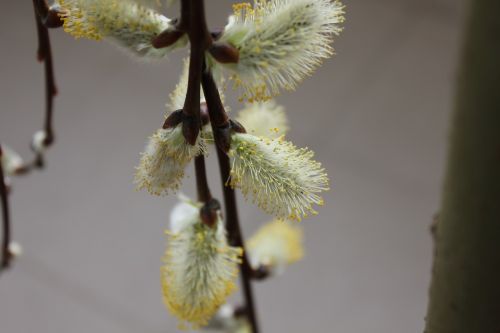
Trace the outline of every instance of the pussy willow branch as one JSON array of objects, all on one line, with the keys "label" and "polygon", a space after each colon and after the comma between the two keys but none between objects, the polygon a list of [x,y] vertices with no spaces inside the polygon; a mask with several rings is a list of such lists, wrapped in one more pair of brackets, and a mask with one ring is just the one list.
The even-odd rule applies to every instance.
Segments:
[{"label": "pussy willow branch", "polygon": [[[53,100],[57,93],[57,89],[55,83],[52,54],[51,50],[50,37],[48,32],[48,28],[56,28],[62,26],[62,22],[59,18],[56,10],[49,8],[45,0],[33,0],[34,12],[37,30],[38,42],[37,57],[39,61],[44,62],[45,78],[45,112],[43,130],[45,137],[43,144],[44,148],[50,147],[54,141],[53,118]],[[45,164],[42,152],[36,152],[34,160],[25,164],[17,170],[16,175],[25,175],[36,169],[42,168]]]},{"label": "pussy willow branch", "polygon": [[[183,133],[187,141],[191,144],[195,144],[201,129],[202,123],[200,109],[200,98],[201,76],[203,63],[205,40],[204,35],[197,32],[207,27],[203,16],[199,17],[195,11],[191,12],[189,2],[181,1],[181,19],[179,23],[179,29],[186,31],[190,41],[191,50],[190,51],[190,59],[188,79],[188,84],[183,111],[184,118],[183,125]],[[212,198],[207,179],[205,163],[205,158],[202,154],[195,158],[195,164],[196,182],[198,194],[198,200],[205,203],[209,202]]]},{"label": "pussy willow branch", "polygon": [[[2,235],[3,233],[1,253],[2,251],[0,266],[0,272],[5,269],[9,267],[11,256],[9,251],[10,237],[10,216],[8,200],[8,194],[7,187],[5,183],[5,175],[3,170],[2,163],[0,163],[0,197],[2,209]],[[3,153],[1,145],[0,144],[0,160]]]},{"label": "pussy willow branch", "polygon": [[[205,53],[212,43],[212,38],[207,27],[203,0],[181,0],[181,17],[178,28],[187,31],[191,46],[189,80],[188,90],[184,107],[184,113],[190,121],[183,123],[183,132],[189,143],[197,138],[201,125],[199,102],[200,98],[200,80],[207,100],[208,111],[212,126],[221,172],[225,206],[228,236],[230,245],[244,247],[237,211],[236,199],[234,190],[226,186],[225,182],[229,176],[229,161],[226,151],[221,150],[222,146],[227,146],[219,132],[222,126],[229,130],[229,122],[221,101],[216,85],[210,73],[205,70],[204,65]],[[246,250],[241,266],[241,277],[245,299],[245,308],[253,333],[259,332],[251,284],[251,270],[246,257]],[[196,170],[201,172],[204,167],[198,158],[196,162]],[[203,192],[198,188],[199,193]]]},{"label": "pussy willow branch", "polygon": [[[43,129],[45,136],[43,144],[45,148],[50,146],[54,141],[53,118],[53,100],[57,92],[54,75],[53,64],[50,40],[48,28],[60,27],[62,23],[56,11],[49,8],[48,3],[44,0],[33,0],[34,11],[37,30],[38,44],[37,57],[39,61],[43,61],[45,66],[45,78],[46,82],[45,87],[45,116]],[[8,199],[8,190],[5,181],[5,176],[3,168],[0,162],[0,197],[2,209],[2,235],[0,271],[9,267],[12,256],[9,250],[11,232],[10,217],[10,211]],[[43,167],[43,153],[37,152],[33,162],[25,164],[18,168],[15,174],[19,175],[28,173],[34,169]],[[0,158],[3,152],[0,144]]]},{"label": "pussy willow branch", "polygon": [[219,164],[224,198],[226,218],[226,225],[229,241],[231,245],[240,247],[244,249],[242,264],[240,264],[242,285],[246,303],[245,309],[252,328],[252,333],[258,333],[259,329],[251,282],[253,272],[247,257],[242,235],[239,221],[235,191],[226,182],[230,176],[230,163],[226,152],[221,149],[226,143],[226,139],[220,134],[229,129],[230,125],[229,120],[225,111],[216,85],[211,73],[207,70],[202,74],[202,85],[205,95],[210,116],[212,129],[214,136]]}]

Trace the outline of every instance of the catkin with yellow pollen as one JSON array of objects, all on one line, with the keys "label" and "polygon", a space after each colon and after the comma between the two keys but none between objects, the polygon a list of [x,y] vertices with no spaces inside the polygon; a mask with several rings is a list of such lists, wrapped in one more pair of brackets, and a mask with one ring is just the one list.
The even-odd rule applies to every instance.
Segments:
[{"label": "catkin with yellow pollen", "polygon": [[131,0],[59,0],[55,5],[59,5],[64,30],[76,38],[85,38],[93,40],[110,39],[140,57],[151,58],[161,58],[175,48],[180,47],[186,44],[185,36],[168,48],[155,49],[152,44],[153,38],[163,31],[173,27],[172,20],[158,13],[154,10],[141,5]]},{"label": "catkin with yellow pollen", "polygon": [[246,103],[245,108],[238,113],[236,120],[241,123],[250,134],[271,139],[274,139],[286,134],[289,129],[288,120],[283,106],[278,105],[272,100],[265,102]]},{"label": "catkin with yellow pollen", "polygon": [[264,225],[248,240],[247,245],[248,256],[252,266],[257,269],[260,266],[265,266],[273,272],[278,273],[284,272],[285,266],[296,262],[303,258],[304,254],[302,241],[303,237],[301,228],[290,221],[279,221],[275,220]]},{"label": "catkin with yellow pollen", "polygon": [[305,76],[309,75],[322,63],[323,59],[330,57],[334,53],[332,45],[334,36],[340,33],[342,29],[340,25],[344,20],[344,7],[338,0],[256,0],[253,6],[247,3],[237,4],[233,6],[234,11],[219,40],[235,46],[239,51],[239,61],[235,64],[221,64],[233,72],[235,87],[243,90],[242,99],[252,101],[266,100],[279,93],[280,89],[293,89]]},{"label": "catkin with yellow pollen", "polygon": [[164,129],[157,130],[154,135],[150,138],[145,150],[142,154],[139,166],[136,169],[135,181],[138,189],[146,189],[150,193],[156,195],[166,194],[177,191],[181,184],[185,169],[188,163],[196,156],[205,153],[206,149],[204,141],[200,135],[194,145],[190,145],[185,139],[182,133],[182,125],[178,125],[174,128]]},{"label": "catkin with yellow pollen", "polygon": [[225,303],[228,297],[236,288],[235,282],[238,272],[238,266],[242,252],[241,248],[232,247],[228,245],[224,225],[220,216],[213,227],[209,227],[201,222],[199,211],[200,204],[185,201],[179,204],[171,214],[171,231],[166,232],[169,236],[168,246],[164,259],[164,265],[161,270],[161,278],[164,302],[170,312],[179,319],[181,328],[191,327],[196,329],[207,324],[217,311],[219,307]]},{"label": "catkin with yellow pollen", "polygon": [[231,186],[240,188],[245,197],[250,197],[264,211],[280,219],[300,220],[310,214],[317,214],[312,205],[323,205],[323,200],[318,194],[329,189],[329,181],[324,169],[319,162],[313,160],[314,153],[306,148],[298,148],[290,142],[281,137],[274,139],[267,139],[248,134],[236,133],[232,135],[229,154],[231,162],[231,172],[229,182]]}]

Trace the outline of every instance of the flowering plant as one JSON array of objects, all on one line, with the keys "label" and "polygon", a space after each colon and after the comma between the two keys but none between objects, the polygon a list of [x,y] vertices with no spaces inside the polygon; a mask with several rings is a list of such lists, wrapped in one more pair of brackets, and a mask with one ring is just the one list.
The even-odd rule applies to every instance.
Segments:
[{"label": "flowering plant", "polygon": [[[250,280],[261,279],[282,273],[286,266],[302,258],[302,230],[294,223],[317,213],[317,206],[323,205],[322,192],[329,189],[329,180],[324,169],[309,149],[297,147],[285,138],[289,128],[285,110],[273,99],[283,90],[294,89],[305,76],[312,74],[322,61],[333,54],[332,40],[342,29],[344,6],[337,0],[261,0],[233,5],[233,12],[222,32],[211,32],[207,27],[203,0],[180,0],[181,13],[178,19],[168,18],[158,11],[131,0],[56,0],[50,7],[44,0],[34,0],[41,40],[45,42],[41,58],[49,65],[47,124],[44,130],[35,135],[32,146],[40,161],[44,151],[53,140],[51,124],[51,101],[55,93],[47,27],[61,27],[76,38],[110,41],[140,59],[161,59],[176,49],[190,45],[189,59],[185,61],[183,73],[167,105],[166,118],[162,126],[151,135],[137,167],[135,179],[138,189],[144,189],[154,195],[166,195],[177,192],[182,184],[185,168],[193,161],[196,172],[197,196],[195,201],[182,195],[171,216],[168,244],[161,273],[163,299],[170,312],[180,320],[180,326],[196,328],[207,326],[229,332],[259,332]],[[245,243],[241,232],[236,206],[235,189],[240,189],[245,196],[274,218]],[[223,183],[225,214],[221,213],[221,203],[211,195],[206,173],[205,158],[213,145],[217,154]],[[3,175],[15,175],[30,169],[14,151],[3,145],[1,151],[2,206],[7,210],[7,192]],[[246,104],[235,118],[229,117],[224,104],[224,80],[232,84]],[[227,298],[235,289],[238,273],[240,277],[246,304],[239,308],[226,304]],[[11,256],[8,239],[3,258],[6,262]],[[8,212],[3,220],[8,223]]]}]

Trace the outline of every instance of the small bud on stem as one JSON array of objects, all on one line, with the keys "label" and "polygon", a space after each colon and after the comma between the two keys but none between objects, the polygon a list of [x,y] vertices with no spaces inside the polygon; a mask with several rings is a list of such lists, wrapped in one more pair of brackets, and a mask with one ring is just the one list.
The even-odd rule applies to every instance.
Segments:
[{"label": "small bud on stem", "polygon": [[46,28],[58,28],[62,26],[63,22],[60,17],[61,13],[62,15],[61,9],[58,5],[54,5],[49,7],[46,0],[34,0],[33,2],[35,7],[36,15],[39,16],[41,21]]},{"label": "small bud on stem", "polygon": [[171,46],[177,42],[184,34],[184,32],[180,30],[173,28],[175,29],[169,29],[165,30],[155,37],[154,37],[152,41],[152,45],[153,47],[158,49],[167,47]]},{"label": "small bud on stem", "polygon": [[165,129],[173,128],[180,124],[183,120],[183,112],[182,110],[178,110],[173,112],[166,118],[162,128]]},{"label": "small bud on stem", "polygon": [[201,221],[206,225],[212,228],[215,224],[217,222],[218,216],[218,212],[219,212],[221,208],[220,204],[217,200],[212,198],[201,207],[200,212]]},{"label": "small bud on stem", "polygon": [[239,50],[231,44],[224,42],[214,42],[208,50],[212,57],[220,63],[225,64],[234,63],[238,63],[239,59]]}]

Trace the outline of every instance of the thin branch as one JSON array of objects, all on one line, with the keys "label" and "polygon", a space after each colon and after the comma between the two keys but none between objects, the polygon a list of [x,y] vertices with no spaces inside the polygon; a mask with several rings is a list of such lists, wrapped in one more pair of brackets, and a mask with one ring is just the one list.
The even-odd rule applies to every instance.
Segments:
[{"label": "thin branch", "polygon": [[[188,84],[185,101],[182,112],[182,119],[183,133],[187,142],[193,145],[196,144],[202,125],[200,99],[201,77],[204,55],[207,43],[205,37],[206,23],[204,19],[204,13],[203,2],[195,4],[191,7],[190,0],[183,0],[181,3],[181,20],[178,25],[187,32],[191,44],[188,80]],[[202,154],[195,158],[195,164],[196,182],[199,201],[207,204],[212,198],[209,187],[206,173],[205,158]],[[188,8],[197,8],[197,10],[190,11]]]},{"label": "thin branch", "polygon": [[[0,271],[8,268],[12,257],[9,250],[11,229],[10,226],[10,216],[8,198],[8,194],[7,187],[5,183],[5,175],[3,169],[2,163],[0,163],[0,197],[2,209],[3,236],[1,249],[2,253],[0,265]],[[1,145],[0,144],[0,160],[3,153]]]},{"label": "thin branch", "polygon": [[243,259],[240,265],[241,273],[241,280],[246,303],[245,308],[253,333],[258,333],[259,329],[252,288],[251,279],[254,274],[247,257],[239,221],[235,191],[226,183],[230,176],[230,164],[228,156],[221,146],[225,146],[227,139],[223,138],[226,131],[221,132],[221,128],[228,128],[230,123],[224,108],[219,93],[212,75],[209,71],[204,71],[202,78],[202,86],[204,91],[210,117],[215,140],[218,146],[217,153],[220,169],[224,199],[226,216],[226,227],[230,244],[234,246],[238,246],[244,249]]},{"label": "thin branch", "polygon": [[215,128],[219,130],[229,126],[229,118],[225,110],[218,90],[215,82],[212,75],[209,71],[205,69],[202,76],[202,86],[209,109],[210,120],[212,124]]},{"label": "thin branch", "polygon": [[[215,140],[218,147],[223,149],[217,149],[223,184],[227,228],[229,241],[232,245],[244,248],[238,217],[235,194],[232,188],[225,186],[225,181],[229,176],[230,169],[229,160],[226,154],[229,140],[223,138],[228,135],[220,135],[222,126],[229,130],[230,124],[224,109],[215,83],[210,73],[205,71],[204,64],[205,53],[212,44],[212,37],[207,28],[204,5],[204,0],[181,0],[181,18],[178,29],[185,29],[188,35],[191,46],[188,90],[183,112],[189,121],[183,121],[183,132],[188,142],[195,142],[201,125],[200,108],[200,80],[204,90]],[[241,266],[241,276],[248,318],[252,328],[253,333],[259,333],[251,283],[252,271],[245,252]],[[202,157],[196,161],[199,172],[204,166],[201,162]],[[199,196],[201,197],[207,194],[198,186]],[[203,176],[196,180],[203,185]]]},{"label": "thin branch", "polygon": [[206,203],[212,199],[212,196],[209,188],[206,171],[205,162],[205,158],[203,155],[195,156],[195,163],[196,183],[198,195],[198,201]]},{"label": "thin branch", "polygon": [[[205,53],[211,42],[211,37],[207,30],[204,9],[204,2],[201,0],[183,0],[181,3],[181,25],[187,28],[187,32],[191,46],[188,82],[188,86],[183,111],[185,118],[183,124],[183,133],[186,139],[190,144],[194,145],[196,141],[201,128],[200,107],[200,97],[201,75]],[[193,7],[193,11],[188,9]]]},{"label": "thin branch", "polygon": [[38,17],[45,18],[48,16],[49,12],[49,8],[48,4],[46,0],[33,0],[33,4],[35,9],[35,13]]},{"label": "thin branch", "polygon": [[181,11],[180,21],[178,25],[179,30],[183,30],[187,31],[190,20],[190,0],[181,0],[180,5],[180,13]]},{"label": "thin branch", "polygon": [[[53,120],[53,100],[57,93],[57,89],[55,83],[50,39],[48,29],[42,21],[42,17],[37,13],[40,13],[41,2],[45,3],[45,1],[33,0],[38,37],[38,60],[44,62],[45,72],[45,97],[46,103],[45,108],[46,108],[44,124],[45,139],[44,144],[47,147],[51,145],[54,141]],[[42,11],[42,15],[47,12]]]}]

